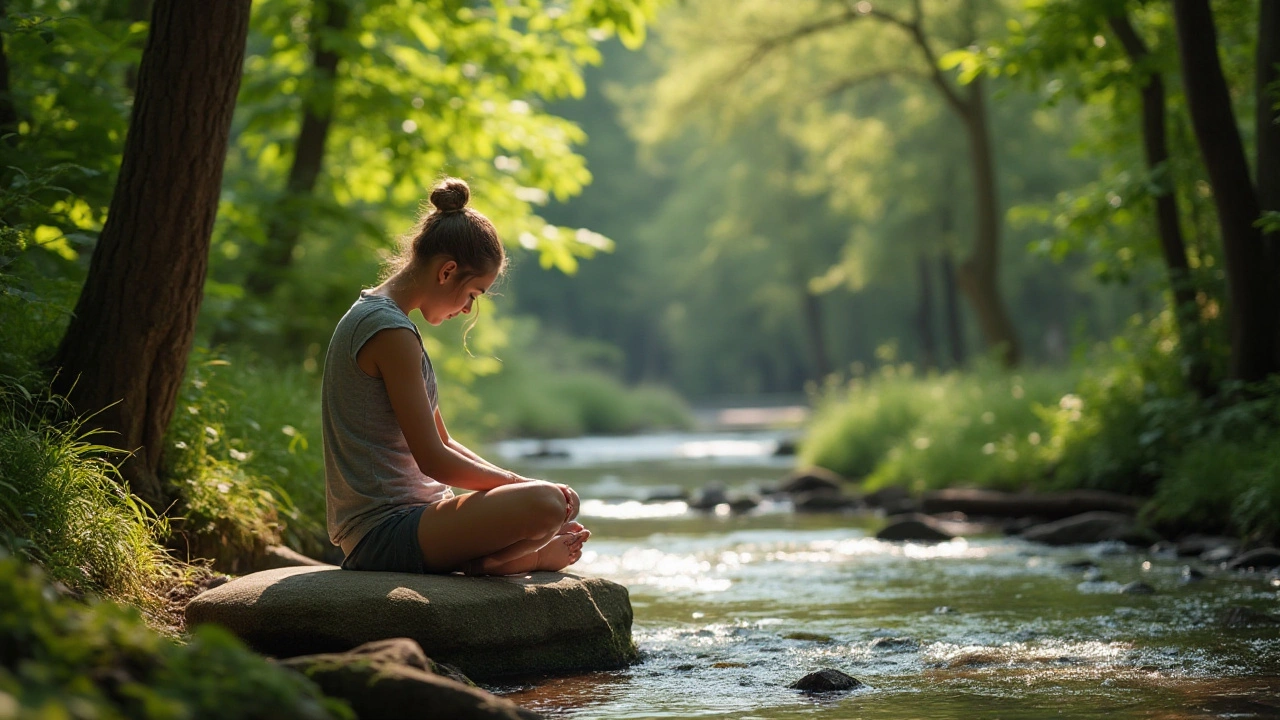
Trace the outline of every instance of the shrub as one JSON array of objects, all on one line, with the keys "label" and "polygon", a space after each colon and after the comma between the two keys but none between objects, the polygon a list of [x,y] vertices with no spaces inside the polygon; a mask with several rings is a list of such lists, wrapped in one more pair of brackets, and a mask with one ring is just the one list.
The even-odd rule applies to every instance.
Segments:
[{"label": "shrub", "polygon": [[830,389],[819,405],[800,450],[801,462],[826,467],[851,478],[866,478],[869,489],[891,484],[909,485],[918,490],[956,484],[1017,488],[1044,482],[1044,466],[1036,450],[1047,437],[1047,427],[1038,410],[1043,404],[1056,402],[1071,384],[1069,376],[1063,372],[1035,371],[1013,376],[991,369],[916,378],[910,366],[886,366],[875,376]]},{"label": "shrub", "polygon": [[103,600],[84,604],[56,596],[33,570],[12,558],[0,558],[0,703],[10,717],[77,717],[158,719],[181,718],[353,718],[346,704],[325,697],[307,678],[274,665],[250,651],[226,631],[210,625],[196,628],[185,644],[177,644],[146,627],[135,610]]}]

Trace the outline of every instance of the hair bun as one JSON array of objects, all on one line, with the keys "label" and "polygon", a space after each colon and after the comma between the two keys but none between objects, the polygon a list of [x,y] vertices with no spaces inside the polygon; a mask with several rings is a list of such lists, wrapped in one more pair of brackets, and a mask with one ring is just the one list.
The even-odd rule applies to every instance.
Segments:
[{"label": "hair bun", "polygon": [[446,177],[437,183],[429,197],[431,203],[440,213],[453,213],[463,210],[469,201],[470,193],[468,184],[459,178]]}]

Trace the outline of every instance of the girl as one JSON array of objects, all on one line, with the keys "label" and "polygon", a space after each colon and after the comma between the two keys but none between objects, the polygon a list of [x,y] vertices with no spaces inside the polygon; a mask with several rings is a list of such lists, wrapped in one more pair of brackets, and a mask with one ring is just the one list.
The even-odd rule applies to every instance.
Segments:
[{"label": "girl", "polygon": [[[431,326],[472,311],[473,304],[505,270],[506,257],[492,222],[468,206],[469,188],[463,180],[446,178],[430,192],[431,211],[420,222],[405,249],[398,269],[382,284],[363,292],[337,325],[327,352],[322,389],[323,442],[326,468],[327,524],[331,541],[343,549],[345,569],[430,573],[460,571],[470,574],[502,575],[540,570],[557,571],[577,561],[590,532],[574,521],[580,505],[577,494],[566,486],[528,479],[489,463],[449,436],[439,409],[435,376],[420,335],[407,314],[416,308]],[[473,490],[470,494],[455,496],[449,486]]]}]

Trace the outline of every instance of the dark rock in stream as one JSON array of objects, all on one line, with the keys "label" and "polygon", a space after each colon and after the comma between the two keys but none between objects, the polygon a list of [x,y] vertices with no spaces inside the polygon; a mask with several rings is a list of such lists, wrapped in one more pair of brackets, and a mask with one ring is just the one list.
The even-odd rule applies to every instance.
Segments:
[{"label": "dark rock in stream", "polygon": [[1238,551],[1238,546],[1234,545],[1225,545],[1208,549],[1199,555],[1197,558],[1203,562],[1216,565],[1222,563],[1226,563],[1237,555]]},{"label": "dark rock in stream", "polygon": [[690,509],[705,511],[710,511],[720,504],[727,504],[729,500],[725,487],[718,483],[712,483],[694,492],[689,504]]},{"label": "dark rock in stream", "polygon": [[914,638],[906,637],[881,637],[873,640],[869,645],[873,649],[883,651],[907,651],[918,650],[920,646],[919,641]]},{"label": "dark rock in stream", "polygon": [[931,514],[958,510],[972,516],[1013,518],[1034,516],[1055,520],[1095,511],[1104,511],[1131,515],[1136,513],[1143,503],[1141,499],[1109,492],[1093,490],[1077,490],[1043,493],[1014,493],[966,488],[952,488],[925,493],[921,501],[922,512]]},{"label": "dark rock in stream", "polygon": [[416,642],[406,638],[396,638],[367,643],[343,653],[300,656],[281,661],[281,665],[299,671],[317,684],[326,695],[346,700],[359,718],[441,717],[462,720],[530,720],[542,717],[507,700],[475,687],[465,677],[446,666],[438,666],[427,658]]},{"label": "dark rock in stream", "polygon": [[870,507],[883,510],[886,515],[892,515],[919,511],[919,505],[904,488],[896,486],[889,486],[865,495],[862,499],[864,503]]},{"label": "dark rock in stream", "polygon": [[798,512],[839,512],[855,507],[858,503],[856,498],[844,495],[837,491],[823,490],[810,491],[798,493],[792,496],[794,509]]},{"label": "dark rock in stream", "polygon": [[944,542],[954,539],[953,535],[942,529],[938,521],[925,515],[917,514],[896,516],[890,518],[890,523],[876,534],[876,538],[881,540],[898,541]]},{"label": "dark rock in stream", "polygon": [[824,468],[814,467],[792,473],[787,477],[779,488],[782,493],[794,494],[824,490],[839,493],[845,483],[844,478],[837,474]]},{"label": "dark rock in stream", "polygon": [[1060,564],[1064,570],[1079,572],[1098,569],[1098,565],[1092,560],[1083,559]]},{"label": "dark rock in stream", "polygon": [[1238,551],[1239,542],[1232,538],[1220,536],[1211,536],[1195,534],[1181,538],[1176,544],[1176,550],[1179,557],[1200,557],[1211,551],[1220,551],[1224,549],[1229,553],[1223,560],[1233,556]]},{"label": "dark rock in stream", "polygon": [[1133,581],[1121,587],[1120,594],[1137,595],[1148,595],[1155,594],[1155,589],[1148,584],[1140,581]]},{"label": "dark rock in stream", "polygon": [[1149,542],[1143,542],[1143,531],[1138,528],[1131,516],[1120,513],[1098,511],[1085,513],[1030,528],[1021,534],[1022,539],[1053,545],[1091,544],[1109,541],[1120,541],[1125,543],[1145,545]]},{"label": "dark rock in stream", "polygon": [[1280,550],[1272,547],[1265,547],[1248,551],[1229,561],[1226,566],[1228,569],[1239,570],[1262,570],[1280,567]]},{"label": "dark rock in stream", "polygon": [[1275,616],[1243,606],[1233,606],[1222,612],[1219,618],[1219,624],[1225,627],[1234,628],[1256,625],[1267,625],[1280,624],[1280,619]]},{"label": "dark rock in stream", "polygon": [[662,486],[651,488],[645,496],[644,502],[649,503],[654,503],[680,501],[688,501],[690,496],[689,491],[684,487],[672,485],[673,486]]},{"label": "dark rock in stream", "polygon": [[737,514],[741,514],[749,512],[757,507],[761,504],[762,498],[758,493],[747,491],[730,494],[728,497],[728,504],[732,513]]},{"label": "dark rock in stream", "polygon": [[845,691],[853,690],[865,686],[862,682],[851,676],[841,671],[828,668],[807,675],[788,686],[789,688],[800,690],[807,693],[819,693]]}]

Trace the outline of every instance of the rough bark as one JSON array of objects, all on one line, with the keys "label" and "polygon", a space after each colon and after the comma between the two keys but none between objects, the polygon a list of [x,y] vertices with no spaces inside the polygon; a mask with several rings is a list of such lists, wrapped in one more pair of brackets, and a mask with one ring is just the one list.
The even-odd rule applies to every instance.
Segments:
[{"label": "rough bark", "polygon": [[1229,305],[1227,309],[1231,340],[1231,376],[1253,382],[1280,370],[1274,337],[1276,308],[1270,302],[1269,278],[1261,233],[1255,224],[1260,215],[1258,199],[1250,174],[1225,79],[1220,65],[1213,14],[1207,0],[1174,0],[1173,6],[1181,70],[1194,132],[1212,186],[1226,262]]},{"label": "rough bark", "polygon": [[341,57],[337,49],[327,36],[345,28],[349,21],[349,10],[344,0],[315,0],[312,19],[313,85],[303,104],[303,116],[284,195],[268,222],[266,245],[257,264],[246,281],[246,287],[252,293],[261,297],[273,291],[283,278],[292,262],[302,231],[305,201],[313,193],[323,165],[325,146],[331,125],[335,93],[336,70]]},{"label": "rough bark", "polygon": [[56,356],[58,390],[68,394],[78,412],[93,413],[90,423],[109,432],[101,440],[131,454],[120,466],[134,494],[161,510],[167,499],[158,477],[164,434],[172,415],[192,341],[207,268],[209,243],[218,200],[232,114],[240,82],[251,0],[221,0],[207,3],[182,0],[156,0],[139,72],[137,94],[120,170],[107,220],[92,257],[89,272],[69,327]]},{"label": "rough bark", "polygon": [[920,364],[925,369],[937,368],[937,345],[933,322],[934,308],[932,271],[931,260],[926,252],[919,252],[917,256],[918,296],[916,323],[921,349]]},{"label": "rough bark", "polygon": [[967,361],[967,350],[960,315],[959,293],[957,288],[955,263],[951,251],[945,248],[941,253],[940,262],[940,272],[942,280],[946,332],[951,358],[955,368],[963,367]]},{"label": "rough bark", "polygon": [[[1260,5],[1257,53],[1256,166],[1259,203],[1262,211],[1280,212],[1280,112],[1276,109],[1280,101],[1280,2],[1264,0]],[[1266,255],[1267,271],[1271,278],[1280,278],[1280,231],[1263,234],[1264,251]],[[1273,356],[1280,362],[1280,286],[1273,284],[1270,302],[1274,312],[1275,326],[1273,330]]]},{"label": "rough bark", "polygon": [[[1163,79],[1158,72],[1149,71],[1141,87],[1143,145],[1147,168],[1160,187],[1154,199],[1157,230],[1174,300],[1174,308],[1184,352],[1189,360],[1188,383],[1198,394],[1205,396],[1211,393],[1209,367],[1204,354],[1195,288],[1192,278],[1180,223],[1176,192],[1167,165],[1169,158],[1166,128],[1166,95]],[[1150,52],[1125,14],[1110,17],[1109,23],[1138,72],[1144,71],[1143,66],[1150,61]]]},{"label": "rough bark", "polygon": [[957,277],[960,288],[974,309],[986,346],[996,350],[1005,366],[1012,367],[1020,362],[1021,350],[1015,329],[1006,308],[999,289],[999,262],[1001,234],[996,172],[982,79],[978,78],[968,85],[964,105],[965,110],[961,115],[968,139],[975,206],[975,230],[973,251],[960,265]]}]

